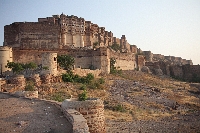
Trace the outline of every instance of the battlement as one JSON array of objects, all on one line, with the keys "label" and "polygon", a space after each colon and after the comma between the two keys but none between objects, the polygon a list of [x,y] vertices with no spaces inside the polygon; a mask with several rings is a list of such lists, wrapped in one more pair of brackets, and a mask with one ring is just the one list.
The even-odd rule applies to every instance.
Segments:
[{"label": "battlement", "polygon": [[144,53],[145,59],[147,62],[153,62],[151,61],[155,62],[160,61],[169,62],[175,65],[184,65],[188,64],[193,65],[192,60],[189,60],[183,59],[180,57],[170,56],[166,56],[159,54],[154,54],[150,51],[142,51],[143,55]]}]

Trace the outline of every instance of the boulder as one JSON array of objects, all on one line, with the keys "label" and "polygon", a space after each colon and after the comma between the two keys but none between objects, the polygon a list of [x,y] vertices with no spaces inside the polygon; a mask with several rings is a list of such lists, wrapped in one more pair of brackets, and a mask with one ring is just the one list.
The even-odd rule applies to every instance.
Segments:
[{"label": "boulder", "polygon": [[150,69],[146,66],[143,66],[141,69],[141,71],[146,73],[150,73]]},{"label": "boulder", "polygon": [[161,69],[154,69],[154,74],[160,76],[164,75],[163,74],[163,73]]}]

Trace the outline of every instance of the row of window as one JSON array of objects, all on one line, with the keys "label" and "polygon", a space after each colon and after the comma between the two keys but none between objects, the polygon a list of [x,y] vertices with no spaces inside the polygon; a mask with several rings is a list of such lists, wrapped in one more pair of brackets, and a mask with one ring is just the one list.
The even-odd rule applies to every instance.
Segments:
[{"label": "row of window", "polygon": [[84,26],[83,25],[79,25],[71,24],[62,23],[63,26],[71,26],[82,27],[83,29]]},{"label": "row of window", "polygon": [[[74,30],[74,32],[78,32],[83,33],[85,31],[80,30],[82,31],[76,30]],[[62,31],[66,31],[66,29],[61,29]],[[73,30],[68,30],[68,32],[71,32]]]},{"label": "row of window", "polygon": [[84,22],[84,20],[83,19],[79,20],[79,19],[67,18],[64,17],[63,19],[69,21],[77,21]]}]

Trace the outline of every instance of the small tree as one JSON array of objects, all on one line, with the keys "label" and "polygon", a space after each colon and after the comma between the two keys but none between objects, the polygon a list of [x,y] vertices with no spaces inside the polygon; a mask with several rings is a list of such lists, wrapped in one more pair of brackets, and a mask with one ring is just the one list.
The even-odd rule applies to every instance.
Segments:
[{"label": "small tree", "polygon": [[118,50],[121,51],[121,48],[119,44],[115,43],[113,43],[111,47],[111,48],[117,52]]},{"label": "small tree", "polygon": [[50,69],[46,66],[42,67],[43,70],[46,70]]},{"label": "small tree", "polygon": [[80,94],[79,95],[79,101],[85,101],[87,98],[87,93],[85,89],[84,88],[84,92]]},{"label": "small tree", "polygon": [[37,65],[35,63],[32,62],[28,63],[22,64],[22,66],[26,72],[26,74],[28,70],[32,70],[32,71],[36,69],[37,67]]},{"label": "small tree", "polygon": [[9,62],[8,60],[6,67],[12,69],[12,70],[14,74],[18,74],[22,72],[24,69],[23,65],[21,63]]},{"label": "small tree", "polygon": [[68,55],[61,55],[57,57],[57,60],[60,66],[64,68],[65,70],[70,71],[71,71],[74,64],[74,58]]},{"label": "small tree", "polygon": [[94,78],[94,75],[92,73],[88,73],[86,77],[85,76],[85,81],[86,83],[90,83]]},{"label": "small tree", "polygon": [[113,74],[121,74],[122,70],[118,68],[121,68],[119,67],[115,67],[116,59],[115,58],[111,58],[110,61],[110,73]]},{"label": "small tree", "polygon": [[93,45],[94,49],[95,48],[100,45],[99,44],[98,42],[94,42]]},{"label": "small tree", "polygon": [[27,82],[25,87],[25,91],[34,91],[34,83],[32,81],[28,81],[30,82]]}]

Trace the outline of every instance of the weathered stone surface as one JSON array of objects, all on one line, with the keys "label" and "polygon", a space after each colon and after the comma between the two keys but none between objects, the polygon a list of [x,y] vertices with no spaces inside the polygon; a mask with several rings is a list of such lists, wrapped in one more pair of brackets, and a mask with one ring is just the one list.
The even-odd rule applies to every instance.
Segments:
[{"label": "weathered stone surface", "polygon": [[73,127],[73,133],[89,133],[89,129],[87,124],[87,120],[84,118],[82,114],[79,114],[81,113],[73,109],[62,109],[63,112],[65,116],[72,125]]},{"label": "weathered stone surface", "polygon": [[25,82],[26,78],[25,80],[24,75],[16,75],[12,77],[10,81],[12,85],[13,84],[20,86],[25,86],[26,85]]},{"label": "weathered stone surface", "polygon": [[38,98],[38,91],[24,91],[24,97],[29,98]]},{"label": "weathered stone surface", "polygon": [[38,98],[38,91],[16,91],[15,93],[14,91],[14,96],[20,97],[31,98]]},{"label": "weathered stone surface", "polygon": [[87,121],[88,126],[91,133],[96,132],[101,133],[105,133],[105,127],[104,106],[103,101],[99,99],[94,99],[83,101],[78,101],[74,99],[65,99],[67,100],[63,101],[62,106],[61,104],[62,109],[74,109],[80,112]]},{"label": "weathered stone surface", "polygon": [[50,84],[51,82],[51,75],[49,74],[43,74],[45,75],[41,75],[41,77],[42,83],[46,84]]},{"label": "weathered stone surface", "polygon": [[95,76],[94,77],[98,78],[101,73],[101,70],[98,69],[94,70],[87,69],[75,68],[73,71],[74,73],[80,75],[81,76],[85,76],[90,73],[91,73]]},{"label": "weathered stone surface", "polygon": [[36,86],[40,86],[41,84],[41,82],[39,74],[35,74],[31,76],[30,78],[31,82],[32,80]]}]

